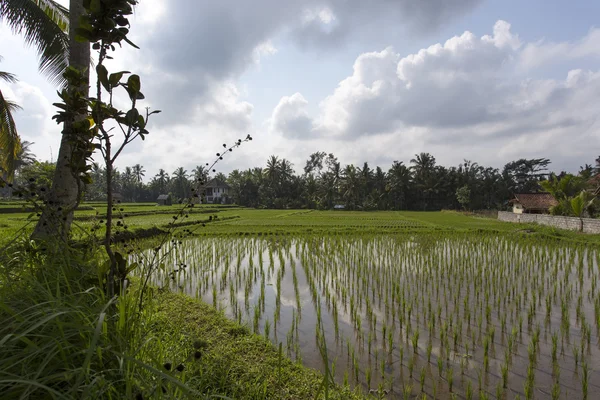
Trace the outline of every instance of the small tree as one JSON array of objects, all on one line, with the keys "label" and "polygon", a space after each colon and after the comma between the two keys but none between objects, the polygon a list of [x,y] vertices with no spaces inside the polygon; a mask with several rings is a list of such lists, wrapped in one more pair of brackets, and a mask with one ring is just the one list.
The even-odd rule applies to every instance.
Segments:
[{"label": "small tree", "polygon": [[468,186],[464,185],[456,190],[456,196],[457,200],[466,211],[469,207],[470,203],[471,192]]}]

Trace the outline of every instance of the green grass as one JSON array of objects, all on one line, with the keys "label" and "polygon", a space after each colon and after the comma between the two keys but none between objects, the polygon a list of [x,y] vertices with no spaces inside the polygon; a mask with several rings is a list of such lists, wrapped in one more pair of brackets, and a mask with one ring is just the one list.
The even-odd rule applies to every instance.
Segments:
[{"label": "green grass", "polygon": [[[25,397],[67,391],[66,398],[83,397],[90,393],[100,397],[132,398],[139,393],[150,399],[162,387],[173,397],[181,398],[187,393],[224,395],[233,398],[266,399],[313,399],[323,380],[323,376],[284,357],[280,358],[277,348],[266,339],[229,320],[220,312],[200,301],[178,294],[153,289],[142,313],[137,313],[135,305],[135,285],[131,290],[132,295],[122,296],[117,304],[111,304],[98,287],[96,271],[102,260],[102,252],[88,253],[84,259],[54,257],[17,247],[18,252],[0,261],[0,320],[5,321],[0,329],[0,392]],[[368,235],[391,234],[424,237],[461,233],[473,237],[498,235],[550,243],[554,240],[592,244],[600,244],[600,235],[587,235],[529,224],[512,224],[456,212],[363,212],[296,210],[261,210],[230,207],[197,206],[185,217],[173,218],[181,206],[159,207],[148,204],[124,204],[122,214],[132,214],[123,219],[129,230],[134,233],[166,231],[172,223],[183,224],[195,234],[216,236],[263,235]],[[7,245],[18,233],[26,237],[38,218],[30,213],[4,213],[0,212],[0,244]],[[75,238],[84,238],[95,221],[92,210],[76,211],[74,230]],[[329,398],[352,399],[361,396],[334,385],[329,391]],[[102,211],[103,204],[90,204]],[[184,371],[172,370],[181,364]],[[200,354],[195,343],[202,343]]]},{"label": "green grass", "polygon": [[[600,243],[600,235],[590,235],[531,224],[518,224],[502,222],[492,218],[479,217],[456,212],[431,212],[389,211],[367,212],[299,210],[262,210],[242,208],[231,206],[197,205],[189,210],[189,217],[177,219],[177,223],[185,222],[188,228],[201,235],[230,234],[254,234],[258,235],[318,233],[380,233],[442,231],[479,231],[491,233],[504,233],[524,235],[538,235],[563,240],[590,243]],[[126,215],[124,222],[133,233],[154,228],[166,229],[182,206],[157,206],[152,203],[145,204],[133,203],[119,205],[119,213]],[[23,234],[31,231],[37,218],[33,213],[14,213],[4,214],[0,213],[0,243],[6,243],[24,228]],[[103,204],[91,203],[97,210],[99,216],[95,217],[96,211],[83,210],[75,212],[74,230],[76,237],[82,237],[94,223],[102,219],[104,214]],[[217,220],[203,226],[211,215],[219,216]],[[103,234],[102,228],[96,234]]]},{"label": "green grass", "polygon": [[[0,259],[0,398],[54,398],[58,399],[95,398],[128,399],[199,399],[210,398],[279,399],[314,399],[322,380],[320,373],[293,362],[279,352],[269,341],[228,319],[221,313],[201,302],[182,295],[152,289],[146,294],[143,311],[138,310],[139,284],[134,283],[117,299],[109,300],[99,286],[96,272],[103,259],[102,253],[86,247],[83,253],[62,248],[41,250],[34,247],[15,246]],[[365,397],[346,388],[331,386],[329,390],[329,399],[360,399]]]},{"label": "green grass", "polygon": [[[199,360],[187,363],[190,369],[188,376],[199,376],[204,379],[190,380],[189,384],[201,393],[223,395],[236,399],[314,399],[323,378],[322,375],[297,363],[284,356],[280,360],[277,348],[262,336],[251,334],[249,329],[230,320],[212,307],[184,295],[163,291],[156,298],[156,313],[152,318],[157,340],[171,341],[173,337],[180,338],[176,358],[165,360],[175,365],[179,360],[193,358],[194,342],[203,343],[204,350]],[[330,399],[358,399],[364,397],[345,388],[333,387],[330,391]]]}]

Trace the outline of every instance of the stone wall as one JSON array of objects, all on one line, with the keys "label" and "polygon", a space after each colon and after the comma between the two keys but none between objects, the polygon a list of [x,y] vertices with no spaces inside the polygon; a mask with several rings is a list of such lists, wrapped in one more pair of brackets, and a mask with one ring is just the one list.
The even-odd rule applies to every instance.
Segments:
[{"label": "stone wall", "polygon": [[586,233],[600,234],[600,219],[585,218],[581,219],[575,217],[555,216],[544,214],[517,214],[510,212],[498,211],[498,219],[502,221],[518,223],[536,223],[563,229],[579,231],[583,225],[583,232]]}]

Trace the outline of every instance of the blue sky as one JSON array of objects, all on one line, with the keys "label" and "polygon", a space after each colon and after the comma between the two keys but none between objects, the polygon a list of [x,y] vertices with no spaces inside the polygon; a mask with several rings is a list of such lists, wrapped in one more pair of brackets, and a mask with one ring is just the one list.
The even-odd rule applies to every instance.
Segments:
[{"label": "blue sky", "polygon": [[[264,165],[271,153],[290,159],[299,172],[312,151],[334,152],[343,164],[368,162],[388,168],[395,159],[407,163],[417,151],[431,152],[443,166],[458,165],[464,158],[501,168],[505,163],[518,158],[547,157],[553,161],[552,169],[575,171],[583,163],[591,163],[599,155],[600,135],[597,106],[600,93],[600,32],[597,25],[600,1],[433,0],[361,1],[311,0],[284,3],[273,0],[240,1],[142,0],[132,21],[132,38],[142,49],[119,52],[111,68],[139,72],[149,106],[163,110],[152,123],[148,140],[131,145],[118,164],[122,167],[140,162],[151,177],[161,167],[170,172],[180,165],[189,170],[210,160],[221,144],[252,133],[256,140],[243,146],[219,167],[221,171]],[[60,129],[50,121],[56,90],[37,73],[35,53],[5,27],[0,26],[0,70],[16,73],[21,81],[14,85],[1,84],[0,88],[25,108],[16,116],[22,138],[35,142],[33,149],[40,159],[49,159],[58,149]]]}]

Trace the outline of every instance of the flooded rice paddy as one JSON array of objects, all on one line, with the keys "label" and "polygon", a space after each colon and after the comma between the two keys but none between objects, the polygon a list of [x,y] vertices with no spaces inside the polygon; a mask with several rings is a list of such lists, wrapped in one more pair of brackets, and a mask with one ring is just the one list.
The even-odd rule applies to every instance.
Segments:
[{"label": "flooded rice paddy", "polygon": [[336,382],[383,394],[387,398],[474,398],[529,399],[600,398],[600,292],[598,285],[600,252],[589,247],[531,241],[525,243],[494,236],[427,234],[419,235],[250,238],[198,238],[182,242],[170,252],[164,265],[153,277],[153,283],[203,299],[276,344],[280,343],[291,358],[323,372],[327,364]]}]

